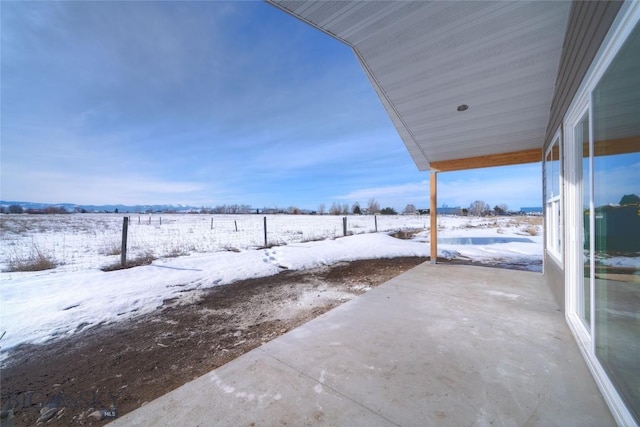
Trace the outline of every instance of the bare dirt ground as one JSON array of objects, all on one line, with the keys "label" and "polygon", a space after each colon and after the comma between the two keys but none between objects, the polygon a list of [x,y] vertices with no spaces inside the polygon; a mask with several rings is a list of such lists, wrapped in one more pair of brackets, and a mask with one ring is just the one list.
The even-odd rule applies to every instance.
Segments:
[{"label": "bare dirt ground", "polygon": [[358,261],[309,271],[287,271],[271,277],[247,280],[197,293],[185,293],[184,298],[168,300],[155,312],[113,325],[96,327],[65,339],[42,345],[22,346],[9,357],[1,371],[2,426],[33,426],[40,422],[50,426],[103,425],[113,417],[127,413],[181,385],[206,373],[390,279],[428,259],[416,257]]}]

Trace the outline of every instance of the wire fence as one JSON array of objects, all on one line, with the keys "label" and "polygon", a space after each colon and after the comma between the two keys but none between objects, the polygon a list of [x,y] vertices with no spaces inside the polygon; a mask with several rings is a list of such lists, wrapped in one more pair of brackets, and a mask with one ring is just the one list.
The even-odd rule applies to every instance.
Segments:
[{"label": "wire fence", "polygon": [[[314,241],[372,232],[387,232],[411,229],[426,229],[429,225],[429,216],[366,216],[256,215],[147,214],[143,215],[128,215],[127,250],[128,260],[142,257],[153,258],[184,256],[195,253],[210,253],[224,251],[236,251],[261,248],[267,246]],[[52,261],[62,269],[75,270],[98,268],[118,263],[122,257],[122,241],[123,215],[113,214],[70,214],[66,215],[2,215],[0,231],[2,246],[0,250],[0,267],[3,271],[12,270],[16,263],[23,262],[29,263],[43,257]]]}]

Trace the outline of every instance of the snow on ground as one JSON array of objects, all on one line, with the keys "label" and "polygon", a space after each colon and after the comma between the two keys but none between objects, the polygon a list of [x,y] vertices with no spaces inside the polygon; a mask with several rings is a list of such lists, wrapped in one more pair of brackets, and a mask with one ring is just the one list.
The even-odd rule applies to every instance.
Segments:
[{"label": "snow on ground", "polygon": [[596,255],[596,264],[604,265],[609,267],[613,267],[632,268],[636,270],[640,270],[640,256],[633,257],[621,256],[612,256],[608,257]]},{"label": "snow on ground", "polygon": [[[5,358],[9,349],[23,343],[42,343],[55,338],[63,337],[99,324],[107,324],[153,311],[167,299],[178,298],[192,302],[201,290],[243,279],[270,276],[284,270],[300,270],[354,260],[429,255],[428,217],[395,217],[394,228],[392,218],[380,219],[379,228],[421,230],[412,240],[400,240],[382,232],[372,233],[371,217],[349,219],[353,228],[363,233],[336,239],[336,224],[318,216],[319,232],[311,226],[301,234],[314,236],[312,241],[301,241],[299,231],[280,231],[283,236],[299,236],[288,240],[288,244],[257,250],[251,241],[244,245],[236,241],[232,251],[208,252],[190,251],[190,255],[157,259],[150,265],[108,272],[100,270],[104,263],[113,259],[100,255],[92,268],[81,268],[72,262],[55,269],[37,272],[0,272],[0,336],[0,358]],[[542,258],[541,226],[506,218],[493,219],[441,217],[439,221],[439,237],[444,241],[439,246],[439,256],[450,258],[465,258],[477,261],[524,261],[540,265]],[[40,232],[53,240],[60,240],[59,233],[69,229],[54,230],[55,223],[41,226]],[[68,249],[75,259],[90,248],[86,241],[83,246]],[[3,229],[3,247],[12,242],[19,247],[18,238],[8,239]],[[83,232],[95,236],[99,235],[97,226],[92,231],[88,225]],[[31,232],[25,239],[38,239],[38,233]],[[84,257],[96,261],[96,254]]]},{"label": "snow on ground", "polygon": [[243,279],[269,276],[286,269],[306,269],[351,260],[425,255],[425,245],[421,242],[398,240],[384,233],[358,235],[340,239],[301,243],[261,250],[246,250],[239,252],[223,252],[157,260],[151,265],[110,272],[104,272],[98,269],[78,272],[59,273],[54,270],[36,273],[3,273],[1,293],[2,298],[1,327],[6,333],[1,342],[3,352],[18,344],[27,342],[40,343],[56,337],[64,336],[103,322],[107,323],[152,311],[161,305],[164,300],[184,295],[185,291],[202,289]]},{"label": "snow on ground", "polygon": [[[450,259],[465,259],[480,262],[499,262],[528,263],[539,266],[542,261],[542,252],[543,238],[541,225],[534,225],[537,221],[531,220],[529,225],[521,219],[501,218],[492,219],[459,217],[445,217],[439,218],[438,247],[438,256]],[[423,240],[428,242],[428,232],[422,232]]]},{"label": "snow on ground", "polygon": [[[111,214],[75,214],[71,215],[2,215],[1,222],[0,270],[6,270],[12,262],[41,254],[59,264],[58,271],[80,271],[115,263],[119,261],[122,236],[123,215]],[[157,258],[181,256],[196,253],[209,253],[230,250],[240,250],[265,246],[264,215],[131,214],[128,228],[128,257],[132,258],[151,255]],[[343,217],[331,215],[267,215],[266,219],[267,225],[267,243],[278,245],[343,237]],[[401,228],[427,228],[428,216],[349,216],[347,224],[348,234],[361,234],[377,231],[386,231]]]}]

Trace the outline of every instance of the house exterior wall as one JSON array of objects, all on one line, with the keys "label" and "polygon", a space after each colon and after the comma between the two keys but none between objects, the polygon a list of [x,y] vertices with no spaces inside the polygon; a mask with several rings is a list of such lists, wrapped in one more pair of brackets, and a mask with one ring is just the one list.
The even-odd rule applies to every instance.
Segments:
[{"label": "house exterior wall", "polygon": [[545,146],[550,143],[554,134],[559,127],[566,112],[613,21],[617,15],[623,2],[619,1],[602,1],[588,2],[576,1],[572,3],[558,74],[556,81],[556,86],[550,112],[550,118],[546,133]]},{"label": "house exterior wall", "polygon": [[[545,141],[544,150],[551,144],[557,131],[561,126],[565,114],[610,27],[624,2],[618,1],[608,1],[586,2],[577,1],[572,3],[556,84]],[[544,272],[547,283],[561,309],[565,311],[565,278],[564,267],[555,259],[549,255],[545,246],[544,257]],[[545,220],[545,235],[547,235],[549,223]],[[563,211],[565,211],[566,201],[564,201]]]},{"label": "house exterior wall", "polygon": [[544,265],[544,273],[546,281],[560,309],[564,312],[565,310],[565,288],[564,284],[565,278],[565,273],[563,268],[545,252]]},{"label": "house exterior wall", "polygon": [[[631,0],[622,4],[615,2],[573,2],[570,14],[544,147],[543,186],[545,209],[544,275],[552,293],[565,314],[568,325],[617,423],[622,426],[640,426],[640,336],[638,328],[640,296],[636,278],[640,270],[637,266],[640,205],[622,200],[640,193],[635,166],[640,158],[640,88],[640,3]],[[560,182],[559,190],[554,186],[554,182]]]}]

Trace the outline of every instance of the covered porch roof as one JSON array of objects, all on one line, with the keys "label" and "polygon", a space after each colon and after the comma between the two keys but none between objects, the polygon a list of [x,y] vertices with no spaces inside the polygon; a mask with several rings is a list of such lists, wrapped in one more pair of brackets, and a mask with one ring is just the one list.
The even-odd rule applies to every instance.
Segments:
[{"label": "covered porch roof", "polygon": [[570,9],[569,1],[445,2],[441,1],[391,2],[294,1],[266,0],[275,6],[351,46],[398,131],[419,170],[445,171],[515,164],[540,161]]}]

